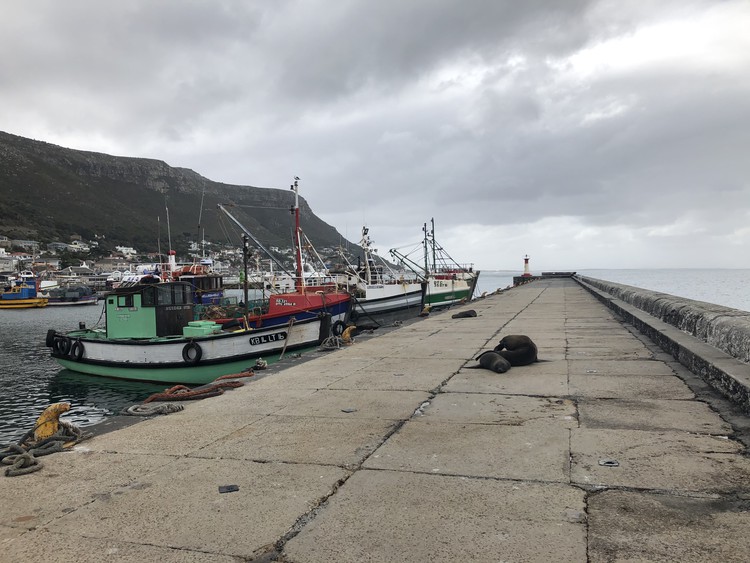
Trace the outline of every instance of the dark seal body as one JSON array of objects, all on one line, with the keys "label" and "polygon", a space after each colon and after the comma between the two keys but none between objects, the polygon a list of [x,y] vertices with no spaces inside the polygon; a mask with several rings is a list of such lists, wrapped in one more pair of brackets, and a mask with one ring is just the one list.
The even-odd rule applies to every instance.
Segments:
[{"label": "dark seal body", "polygon": [[537,354],[537,348],[533,341],[527,336],[523,335],[508,335],[501,339],[499,343],[493,350],[498,353],[506,359],[513,366],[519,366],[528,365],[538,361]]},{"label": "dark seal body", "polygon": [[505,373],[511,368],[511,364],[500,354],[494,351],[486,351],[476,358],[479,362],[479,366],[469,366],[474,369],[479,369],[481,368],[490,370],[496,373]]},{"label": "dark seal body", "polygon": [[453,314],[451,318],[453,319],[462,318],[469,318],[476,317],[477,315],[476,311],[472,309],[464,311],[463,311],[459,313]]}]

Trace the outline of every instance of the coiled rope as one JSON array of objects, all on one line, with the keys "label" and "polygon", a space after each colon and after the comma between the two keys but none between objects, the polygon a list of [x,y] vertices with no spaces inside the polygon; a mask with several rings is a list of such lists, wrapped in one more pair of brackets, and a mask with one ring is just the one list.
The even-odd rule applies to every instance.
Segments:
[{"label": "coiled rope", "polygon": [[0,462],[4,465],[8,465],[4,473],[8,477],[18,476],[32,473],[42,469],[43,464],[36,458],[54,453],[61,452],[79,442],[92,436],[90,433],[84,433],[77,425],[64,421],[59,421],[59,427],[56,433],[46,438],[37,441],[29,440],[33,435],[36,428],[29,431],[15,444],[11,444],[7,449],[0,452]]}]

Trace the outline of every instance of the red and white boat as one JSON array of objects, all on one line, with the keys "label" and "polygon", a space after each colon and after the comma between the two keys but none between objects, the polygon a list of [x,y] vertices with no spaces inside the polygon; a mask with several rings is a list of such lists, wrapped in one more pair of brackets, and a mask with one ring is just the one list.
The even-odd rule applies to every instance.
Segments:
[{"label": "red and white boat", "polygon": [[[351,295],[335,283],[324,283],[320,285],[309,285],[303,273],[302,252],[302,230],[300,226],[300,217],[298,187],[298,180],[296,177],[292,189],[294,193],[294,205],[292,209],[295,219],[295,228],[294,235],[296,272],[294,276],[295,282],[294,289],[268,294],[266,305],[255,308],[248,308],[247,312],[238,318],[230,319],[213,319],[218,322],[243,324],[246,316],[248,325],[253,328],[269,327],[287,324],[324,315],[331,315],[334,332],[340,332],[349,317],[351,302]],[[271,258],[272,256],[249,230],[240,223],[222,204],[217,207],[231,220]]]}]

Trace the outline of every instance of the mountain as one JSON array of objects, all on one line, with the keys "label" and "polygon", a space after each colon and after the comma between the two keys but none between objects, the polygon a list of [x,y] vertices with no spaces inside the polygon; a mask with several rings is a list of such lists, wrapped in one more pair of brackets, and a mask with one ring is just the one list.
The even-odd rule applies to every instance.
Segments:
[{"label": "mountain", "polygon": [[[156,251],[160,241],[163,249],[167,242],[167,210],[172,241],[200,240],[204,235],[206,240],[218,243],[229,242],[239,246],[238,228],[217,208],[218,202],[227,205],[230,212],[266,246],[292,247],[293,217],[289,212],[295,197],[291,190],[225,184],[208,180],[190,169],[173,167],[160,160],[124,157],[64,148],[0,131],[0,234],[15,239],[70,242],[72,235],[79,235],[85,240],[104,237],[109,244],[132,246],[143,252]],[[335,229],[317,217],[304,199],[300,198],[301,222],[305,233],[316,248],[337,247],[347,243]],[[348,244],[355,253],[358,247]]]}]

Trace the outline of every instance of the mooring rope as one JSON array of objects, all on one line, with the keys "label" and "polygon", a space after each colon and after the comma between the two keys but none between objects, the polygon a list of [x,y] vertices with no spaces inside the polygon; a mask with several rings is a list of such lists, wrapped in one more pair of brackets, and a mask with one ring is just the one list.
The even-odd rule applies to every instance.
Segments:
[{"label": "mooring rope", "polygon": [[236,374],[230,374],[218,377],[211,383],[191,389],[190,387],[183,385],[176,385],[162,392],[153,394],[144,400],[144,404],[156,401],[171,401],[194,400],[217,396],[223,394],[225,389],[241,387],[245,384],[240,381],[229,381],[232,379],[237,379],[255,376],[254,371],[250,370]]},{"label": "mooring rope", "polygon": [[57,432],[51,436],[37,441],[28,441],[33,434],[33,430],[26,433],[18,443],[12,444],[5,450],[0,453],[0,463],[10,466],[5,469],[5,476],[11,477],[32,473],[42,469],[43,464],[36,458],[54,453],[61,452],[82,440],[89,438],[92,434],[83,432],[77,425],[64,421],[59,421],[59,427]]}]

